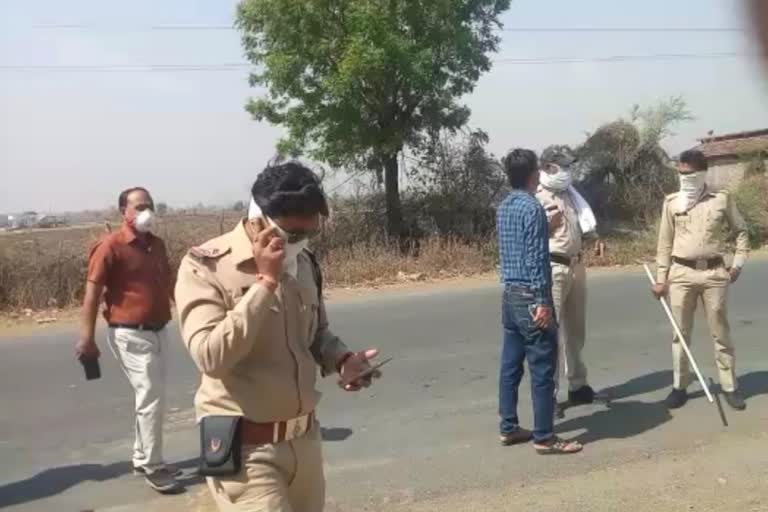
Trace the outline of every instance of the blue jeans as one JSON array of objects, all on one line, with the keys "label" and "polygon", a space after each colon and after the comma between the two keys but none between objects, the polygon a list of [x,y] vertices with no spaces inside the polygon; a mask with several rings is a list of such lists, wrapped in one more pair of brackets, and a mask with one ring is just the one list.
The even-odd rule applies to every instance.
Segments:
[{"label": "blue jeans", "polygon": [[531,386],[534,415],[533,441],[542,442],[553,438],[555,400],[554,395],[555,384],[554,380],[557,363],[558,340],[556,325],[544,330],[535,326],[532,319],[532,311],[535,306],[533,294],[524,288],[506,285],[503,295],[502,307],[503,339],[499,385],[499,413],[501,418],[500,429],[502,435],[514,432],[519,426],[517,411],[518,401],[518,389],[524,373],[524,360],[527,359],[531,378]]}]

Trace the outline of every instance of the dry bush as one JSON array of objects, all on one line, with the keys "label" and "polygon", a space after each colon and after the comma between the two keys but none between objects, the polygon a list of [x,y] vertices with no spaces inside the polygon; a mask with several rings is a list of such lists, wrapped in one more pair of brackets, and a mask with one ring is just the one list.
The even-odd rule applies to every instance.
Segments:
[{"label": "dry bush", "polygon": [[87,263],[85,249],[97,239],[100,229],[76,228],[22,233],[0,234],[0,309],[42,308],[68,306],[79,298]]},{"label": "dry bush", "polygon": [[664,196],[675,189],[676,182],[674,170],[670,168],[671,162],[661,145],[664,139],[672,134],[671,127],[681,122],[690,120],[691,116],[683,99],[679,97],[673,97],[650,108],[634,107],[628,119],[622,119],[600,126],[578,149],[580,161],[576,168],[579,175],[579,185],[601,221],[622,221],[647,225],[659,213]]},{"label": "dry bush", "polygon": [[495,239],[481,240],[471,243],[452,238],[443,238],[431,237],[423,240],[404,253],[398,246],[389,245],[357,244],[331,250],[324,257],[323,266],[326,279],[330,286],[350,286],[364,284],[378,284],[396,282],[400,273],[408,275],[420,274],[425,278],[434,278],[483,273],[496,269],[497,253]]},{"label": "dry bush", "polygon": [[[377,285],[399,281],[404,277],[422,279],[464,276],[495,271],[498,258],[495,235],[468,240],[464,238],[429,236],[413,242],[405,252],[398,244],[390,244],[383,240],[364,241],[351,235],[355,229],[354,223],[346,222],[343,229],[327,229],[323,237],[322,263],[327,286]],[[97,227],[0,235],[0,310],[42,309],[52,307],[70,307],[78,305],[81,301],[89,247],[103,234],[103,228]],[[176,268],[189,247],[196,245],[231,229],[239,218],[234,213],[223,216],[211,215],[168,216],[159,226],[158,233],[166,242],[172,266]],[[652,257],[655,250],[656,237],[654,229],[646,232],[615,234],[606,238],[607,250],[604,257],[597,257],[585,250],[588,265],[599,266],[632,264],[636,258]]]},{"label": "dry bush", "polygon": [[[10,233],[0,233],[0,310],[42,309],[56,307],[68,307],[79,304],[81,300],[87,267],[87,258],[91,247],[106,232],[104,225],[63,229],[38,230]],[[165,241],[173,269],[177,268],[180,261],[189,248],[231,229],[238,218],[236,214],[228,213],[224,215],[173,215],[159,219],[158,233]]]},{"label": "dry bush", "polygon": [[658,238],[657,222],[653,228],[636,231],[614,232],[602,238],[605,245],[604,255],[599,257],[593,249],[593,244],[587,242],[584,247],[585,265],[594,267],[634,265],[639,260],[651,260],[655,258]]},{"label": "dry bush", "polygon": [[768,182],[765,175],[761,174],[757,174],[749,177],[742,182],[734,191],[734,198],[739,210],[745,219],[748,229],[751,245],[754,247],[761,245],[768,235]]}]

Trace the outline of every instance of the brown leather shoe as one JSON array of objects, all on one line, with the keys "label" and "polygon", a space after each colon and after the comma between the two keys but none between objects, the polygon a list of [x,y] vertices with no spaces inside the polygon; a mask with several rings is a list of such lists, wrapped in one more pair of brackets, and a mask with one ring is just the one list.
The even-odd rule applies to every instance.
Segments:
[{"label": "brown leather shoe", "polygon": [[506,434],[501,434],[500,437],[501,444],[504,446],[508,446],[525,443],[529,442],[532,438],[532,432],[523,428],[519,428],[514,431],[510,433]]}]

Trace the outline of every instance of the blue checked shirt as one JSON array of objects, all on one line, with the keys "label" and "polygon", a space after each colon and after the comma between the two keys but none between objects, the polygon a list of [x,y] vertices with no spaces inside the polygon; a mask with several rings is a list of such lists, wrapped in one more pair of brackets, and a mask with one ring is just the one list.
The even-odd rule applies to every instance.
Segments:
[{"label": "blue checked shirt", "polygon": [[535,197],[521,190],[514,190],[501,204],[497,211],[497,232],[500,255],[501,276],[503,283],[528,288],[534,293],[536,305],[553,306],[551,287],[552,282],[549,247],[549,228],[545,211]]}]

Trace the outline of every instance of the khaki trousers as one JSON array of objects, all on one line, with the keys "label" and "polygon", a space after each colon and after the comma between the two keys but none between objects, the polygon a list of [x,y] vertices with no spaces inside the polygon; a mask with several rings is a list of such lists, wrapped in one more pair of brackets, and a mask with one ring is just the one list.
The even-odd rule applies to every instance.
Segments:
[{"label": "khaki trousers", "polygon": [[560,360],[555,377],[555,393],[557,394],[561,375],[565,374],[569,383],[569,390],[574,391],[587,385],[587,369],[582,358],[582,352],[585,344],[586,328],[586,271],[584,265],[579,262],[570,266],[552,262],[552,290],[556,316],[559,326],[559,348]]},{"label": "khaki trousers", "polygon": [[323,471],[320,432],[317,422],[313,429],[304,437],[276,444],[268,444],[257,446],[247,446],[243,448],[243,468],[239,474],[231,477],[208,477],[208,485],[219,510],[223,512],[322,512],[325,500],[325,483]]},{"label": "khaki trousers", "polygon": [[135,438],[133,454],[133,465],[150,470],[163,468],[163,426],[165,411],[166,367],[166,356],[168,340],[167,327],[156,332],[122,328],[110,328],[108,332],[108,343],[135,392]]},{"label": "khaki trousers", "polygon": [[[675,263],[670,270],[669,279],[669,287],[670,305],[674,316],[690,347],[692,343],[691,336],[696,308],[699,298],[703,300],[705,314],[714,343],[715,355],[721,387],[726,392],[734,391],[737,385],[735,376],[734,355],[734,347],[730,334],[730,329],[727,317],[727,297],[730,280],[729,272],[723,267],[709,270],[695,270]],[[673,386],[678,389],[685,389],[693,381],[688,360],[676,336],[673,342]]]}]

